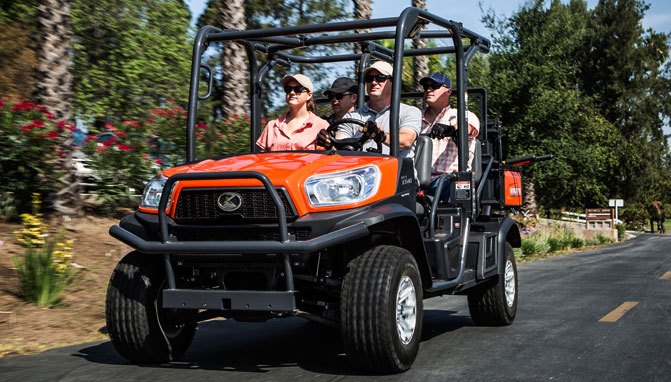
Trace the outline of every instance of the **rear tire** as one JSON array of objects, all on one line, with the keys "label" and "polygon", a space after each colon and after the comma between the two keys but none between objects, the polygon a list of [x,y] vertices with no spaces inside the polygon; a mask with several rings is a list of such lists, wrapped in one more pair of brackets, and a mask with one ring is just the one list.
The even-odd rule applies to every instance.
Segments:
[{"label": "rear tire", "polygon": [[474,287],[472,291],[468,293],[468,304],[471,317],[475,324],[481,326],[503,326],[512,324],[516,316],[518,300],[518,281],[516,264],[513,252],[512,246],[506,242],[505,247],[505,255],[504,274],[496,276],[492,279],[478,286]]},{"label": "rear tire", "polygon": [[113,272],[108,286],[106,302],[106,317],[107,327],[112,344],[120,355],[134,363],[163,363],[178,359],[189,347],[195,334],[198,323],[184,319],[190,312],[181,310],[161,309],[161,292],[166,286],[165,270],[160,256],[144,254],[135,251],[130,253],[120,260]]},{"label": "rear tire", "polygon": [[345,277],[340,301],[341,311],[341,329],[345,350],[350,361],[355,366],[372,372],[393,373],[401,372],[410,368],[416,358],[420,342],[423,314],[422,288],[418,267],[414,258],[407,250],[393,246],[382,245],[372,248],[350,262],[349,271]]}]

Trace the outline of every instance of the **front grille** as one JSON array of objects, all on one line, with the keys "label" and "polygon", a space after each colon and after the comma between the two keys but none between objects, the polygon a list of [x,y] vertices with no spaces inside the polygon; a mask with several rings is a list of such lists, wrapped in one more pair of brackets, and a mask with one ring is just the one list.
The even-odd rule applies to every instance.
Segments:
[{"label": "front grille", "polygon": [[[260,221],[278,221],[277,209],[270,195],[265,188],[256,188],[234,189],[229,188],[207,189],[193,188],[195,189],[182,189],[176,207],[175,220],[184,221],[225,220],[231,222]],[[221,209],[218,205],[217,200],[224,192],[234,192],[240,195],[241,205],[237,210],[229,212]],[[294,220],[297,215],[284,189],[281,188],[277,190],[284,207],[287,220]]]}]

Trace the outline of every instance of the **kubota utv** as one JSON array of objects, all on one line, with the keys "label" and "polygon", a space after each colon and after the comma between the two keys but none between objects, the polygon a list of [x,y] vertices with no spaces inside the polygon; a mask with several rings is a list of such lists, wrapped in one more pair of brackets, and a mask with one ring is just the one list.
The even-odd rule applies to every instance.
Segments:
[{"label": "kubota utv", "polygon": [[[503,160],[500,125],[487,119],[487,98],[484,89],[467,89],[467,66],[476,53],[487,53],[491,42],[458,23],[416,8],[406,8],[398,17],[252,30],[222,30],[208,25],[199,31],[194,44],[188,110],[186,163],[163,171],[147,184],[138,210],[110,228],[110,234],[135,249],[117,264],[109,283],[106,305],[107,328],[114,347],[125,358],[136,363],[160,363],[174,361],[186,352],[196,332],[198,322],[215,317],[256,321],[305,314],[339,325],[346,354],[356,367],[375,372],[400,372],[409,369],[417,356],[422,331],[423,299],[442,295],[465,294],[474,324],[490,326],[510,325],[515,319],[518,301],[517,270],[512,248],[521,246],[518,225],[506,213],[506,208],[522,205],[522,180],[518,166]],[[364,103],[364,81],[360,73],[375,59],[387,61],[394,67],[388,154],[343,149],[362,146],[335,141],[335,149],[316,151],[259,152],[255,143],[261,131],[261,92],[270,72],[281,66],[295,68],[305,64],[352,62],[358,63],[359,103]],[[399,104],[405,96],[401,89],[403,58],[418,55],[451,55],[456,65],[455,97],[459,123],[453,135],[459,150],[459,172],[441,175],[450,181],[450,204],[422,196],[421,192],[431,180],[432,139],[421,134],[416,141],[415,160],[399,157]],[[213,94],[212,70],[204,64],[203,53],[211,43],[227,43],[235,41],[246,46],[250,77],[250,153],[212,158],[196,158],[195,127],[200,102]],[[482,124],[472,171],[467,171],[468,141],[466,121],[468,98],[475,103]],[[350,45],[345,53],[324,55],[298,54],[302,49],[326,44]],[[415,50],[404,48],[407,41],[416,38],[448,40],[449,45]],[[381,46],[379,40],[393,40],[394,50]],[[362,48],[353,54],[355,43]],[[210,78],[201,86],[203,75]]]}]

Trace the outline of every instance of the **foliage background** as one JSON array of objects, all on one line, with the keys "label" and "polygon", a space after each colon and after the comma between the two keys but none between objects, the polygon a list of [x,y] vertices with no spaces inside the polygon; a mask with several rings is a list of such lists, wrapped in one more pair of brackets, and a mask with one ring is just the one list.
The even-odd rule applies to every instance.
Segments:
[{"label": "foliage background", "polygon": [[[489,89],[490,116],[501,119],[508,157],[553,153],[557,159],[529,168],[525,180],[534,185],[538,202],[543,210],[605,206],[609,198],[625,199],[624,218],[639,222],[650,215],[650,203],[658,199],[671,206],[671,158],[663,127],[668,123],[671,110],[671,70],[668,35],[643,29],[641,21],[649,8],[642,0],[601,0],[591,10],[583,0],[534,0],[522,3],[512,15],[499,15],[483,10],[482,19],[494,35],[491,54],[474,58],[469,68],[469,85]],[[102,0],[94,3],[83,0],[70,0],[74,43],[71,68],[74,84],[74,105],[79,121],[89,125],[91,136],[84,147],[99,172],[99,184],[124,184],[121,188],[109,190],[108,211],[122,204],[129,187],[141,190],[143,181],[160,167],[178,163],[182,159],[184,116],[175,110],[185,109],[193,34],[188,6],[181,0]],[[2,170],[0,192],[20,191],[16,195],[38,191],[47,196],[54,193],[53,179],[59,170],[58,158],[75,120],[59,125],[36,107],[27,110],[12,109],[34,98],[36,57],[31,36],[37,32],[36,18],[38,6],[47,0],[5,0],[0,8],[0,130],[3,140],[15,145],[0,152]],[[353,6],[346,0],[243,0],[241,8],[248,28],[306,24],[352,18]],[[229,113],[217,100],[222,93],[215,93],[215,99],[199,109],[198,157],[221,155],[246,148],[246,115],[242,112]],[[197,24],[221,25],[222,0],[210,0]],[[316,80],[318,89],[333,81],[330,69],[304,65],[299,69]],[[245,87],[249,85],[228,83],[220,64],[221,50],[216,50],[207,58],[215,69],[219,87]],[[281,105],[274,103],[277,87],[268,86],[262,113],[268,116],[281,112]],[[454,80],[453,61],[431,57],[430,71],[444,71]],[[116,132],[116,141],[105,146],[96,141],[97,133]],[[416,81],[408,64],[403,83],[409,90]],[[286,70],[278,67],[267,83],[277,83]],[[27,201],[18,200],[18,213]],[[26,134],[26,125],[33,134]]]}]

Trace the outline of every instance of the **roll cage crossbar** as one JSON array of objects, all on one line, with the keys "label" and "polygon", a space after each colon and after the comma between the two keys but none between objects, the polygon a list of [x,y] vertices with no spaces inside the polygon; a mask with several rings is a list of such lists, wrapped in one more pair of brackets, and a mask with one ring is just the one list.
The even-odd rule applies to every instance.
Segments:
[{"label": "roll cage crossbar", "polygon": [[[458,165],[459,171],[467,171],[467,161],[468,129],[465,128],[466,92],[467,85],[466,74],[468,64],[476,52],[489,52],[490,40],[466,28],[460,23],[446,19],[418,8],[410,7],[403,10],[398,17],[249,30],[224,30],[211,26],[202,27],[195,38],[190,83],[187,125],[187,162],[196,161],[195,140],[195,129],[198,101],[207,97],[199,97],[199,84],[202,56],[211,42],[235,41],[244,45],[247,53],[250,73],[250,113],[251,117],[250,152],[257,151],[255,142],[260,132],[260,100],[262,80],[275,65],[309,64],[358,61],[359,74],[370,64],[372,57],[392,63],[393,71],[392,82],[393,86],[390,110],[390,155],[399,156],[399,118],[401,90],[403,57],[442,54],[451,54],[455,55],[457,111],[459,134],[459,154]],[[296,55],[286,51],[314,46],[344,43],[360,43],[361,53],[333,54],[318,56]],[[404,40],[417,38],[428,39],[451,39],[452,45],[419,49],[405,49]],[[359,107],[364,103],[364,77],[359,75]],[[395,49],[388,49],[373,40],[393,40]],[[256,56],[256,51],[268,56],[265,64],[259,65]],[[441,29],[421,30],[429,25],[433,25]],[[393,30],[379,31],[373,30],[392,27]],[[364,30],[374,31],[359,33]],[[344,32],[336,34],[327,33]]]}]

